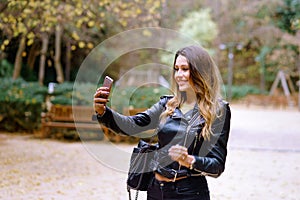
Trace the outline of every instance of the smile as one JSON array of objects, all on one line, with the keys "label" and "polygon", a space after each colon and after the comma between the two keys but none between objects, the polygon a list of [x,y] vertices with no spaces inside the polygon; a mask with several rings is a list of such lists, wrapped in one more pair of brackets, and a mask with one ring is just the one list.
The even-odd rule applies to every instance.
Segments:
[{"label": "smile", "polygon": [[182,81],[177,81],[178,85],[183,85],[188,83],[188,81],[184,81],[180,80]]}]

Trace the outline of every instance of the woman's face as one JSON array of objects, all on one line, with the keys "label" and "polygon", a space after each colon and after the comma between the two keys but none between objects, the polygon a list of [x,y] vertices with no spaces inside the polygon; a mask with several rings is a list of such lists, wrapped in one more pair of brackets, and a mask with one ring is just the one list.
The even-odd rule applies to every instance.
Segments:
[{"label": "woman's face", "polygon": [[179,55],[176,60],[174,67],[174,71],[175,71],[174,77],[179,89],[179,91],[184,92],[186,92],[190,90],[193,90],[191,86],[189,81],[190,77],[190,68],[188,63],[186,57]]}]

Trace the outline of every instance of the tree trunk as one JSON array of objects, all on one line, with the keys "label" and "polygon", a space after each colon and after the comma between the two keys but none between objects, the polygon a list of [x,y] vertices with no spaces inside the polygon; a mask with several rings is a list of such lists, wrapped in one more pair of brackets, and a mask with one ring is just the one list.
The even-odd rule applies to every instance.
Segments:
[{"label": "tree trunk", "polygon": [[265,83],[266,81],[265,82],[266,70],[265,61],[265,57],[263,57],[261,61],[259,62],[261,62],[260,69],[261,70],[260,75],[260,91],[263,93],[267,92],[266,91]]},{"label": "tree trunk", "polygon": [[25,43],[26,39],[25,36],[22,36],[16,56],[14,65],[13,78],[14,80],[18,78],[20,75],[21,70],[22,66],[22,53],[25,49]]},{"label": "tree trunk", "polygon": [[48,33],[43,33],[42,36],[42,45],[40,61],[39,68],[39,81],[40,85],[44,85],[43,84],[45,73],[45,69],[46,55],[48,48],[49,38],[47,34]]},{"label": "tree trunk", "polygon": [[34,68],[34,63],[35,65],[36,58],[39,54],[39,49],[40,47],[39,43],[35,42],[32,46],[28,55],[27,64],[32,71]]},{"label": "tree trunk", "polygon": [[59,84],[60,83],[64,82],[64,77],[62,68],[60,60],[61,56],[61,44],[62,30],[60,25],[59,24],[56,26],[55,39],[55,57],[54,59],[56,72],[57,76],[56,78]]},{"label": "tree trunk", "polygon": [[67,40],[66,43],[66,67],[65,71],[66,75],[66,80],[69,81],[70,81],[70,72],[71,68],[70,70],[71,66],[71,44],[69,40]]},{"label": "tree trunk", "polygon": [[[298,85],[298,109],[300,112],[300,53],[298,53],[298,59],[297,57],[296,61],[297,59],[296,64],[298,68],[298,74],[299,76],[298,83],[297,87]],[[298,30],[296,34],[296,38],[298,38],[298,44],[297,42],[298,48],[298,52],[300,52],[300,30]]]}]

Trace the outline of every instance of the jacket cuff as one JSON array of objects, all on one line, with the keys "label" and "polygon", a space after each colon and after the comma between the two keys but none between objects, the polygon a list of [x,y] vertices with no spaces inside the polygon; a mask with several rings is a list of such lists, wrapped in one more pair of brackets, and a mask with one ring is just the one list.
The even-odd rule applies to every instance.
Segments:
[{"label": "jacket cuff", "polygon": [[92,115],[92,121],[97,121],[101,120],[101,118],[105,115],[108,108],[107,106],[104,111],[101,115],[96,112],[96,114]]}]

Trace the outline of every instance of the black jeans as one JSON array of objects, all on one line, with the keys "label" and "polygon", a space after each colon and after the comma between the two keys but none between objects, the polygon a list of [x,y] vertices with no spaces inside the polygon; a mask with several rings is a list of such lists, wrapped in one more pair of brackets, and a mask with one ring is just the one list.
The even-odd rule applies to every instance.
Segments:
[{"label": "black jeans", "polygon": [[202,176],[198,176],[200,177],[190,177],[174,182],[161,182],[155,179],[153,181],[147,191],[147,200],[210,200],[210,196],[207,184],[206,178]]}]

